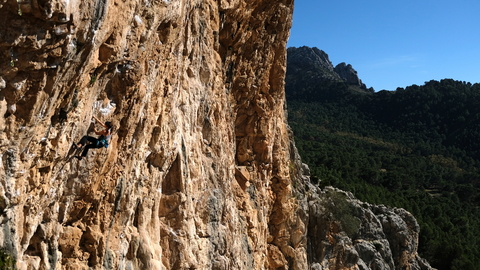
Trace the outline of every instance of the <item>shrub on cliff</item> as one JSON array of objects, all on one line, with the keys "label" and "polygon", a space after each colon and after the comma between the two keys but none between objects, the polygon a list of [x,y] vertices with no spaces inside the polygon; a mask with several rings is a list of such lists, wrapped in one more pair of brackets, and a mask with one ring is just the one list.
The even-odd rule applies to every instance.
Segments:
[{"label": "shrub on cliff", "polygon": [[7,254],[4,250],[0,250],[0,270],[12,270],[16,269],[15,266],[15,261],[12,257],[11,255]]}]

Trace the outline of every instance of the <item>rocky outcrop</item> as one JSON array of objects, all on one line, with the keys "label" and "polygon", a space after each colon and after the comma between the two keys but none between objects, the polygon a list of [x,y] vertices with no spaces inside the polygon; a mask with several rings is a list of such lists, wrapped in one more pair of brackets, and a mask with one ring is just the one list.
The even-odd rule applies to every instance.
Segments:
[{"label": "rocky outcrop", "polygon": [[427,262],[420,258],[417,252],[420,228],[414,217],[404,209],[390,208],[382,205],[378,206],[358,201],[351,194],[331,188],[309,194],[308,205],[310,219],[308,227],[308,238],[313,240],[308,244],[308,252],[312,269],[432,269]]},{"label": "rocky outcrop", "polygon": [[353,68],[349,63],[347,66],[347,64],[343,62],[339,64],[334,68],[334,69],[337,74],[348,84],[357,86],[363,89],[366,89],[366,85],[362,83],[358,76],[357,71],[353,69]]},{"label": "rocky outcrop", "polygon": [[296,188],[295,196],[298,200],[299,210],[298,217],[302,219],[306,227],[306,233],[305,238],[309,269],[315,270],[330,269],[334,270],[349,269],[361,270],[368,269],[387,269],[434,270],[418,253],[418,245],[420,228],[415,218],[407,211],[403,209],[371,204],[359,201],[350,193],[331,187],[320,188],[309,181],[310,171],[307,165],[302,163],[295,148],[292,144],[291,158],[296,177],[293,178],[293,183]]},{"label": "rocky outcrop", "polygon": [[312,48],[304,46],[299,48],[291,47],[287,49],[288,55],[288,65],[289,73],[293,74],[297,74],[298,72],[307,73],[312,77],[318,77],[319,80],[325,80],[342,81],[343,78],[337,74],[331,61],[330,60],[328,55],[323,51],[315,47]]},{"label": "rocky outcrop", "polygon": [[[342,82],[348,85],[364,91],[368,88],[363,84],[356,71],[351,65],[343,62],[334,67],[327,54],[323,51],[315,47],[312,48],[304,46],[299,48],[293,47],[288,48],[288,52],[287,65],[288,63],[287,83],[294,84],[298,80],[308,80],[310,84],[329,84],[333,82]],[[373,93],[373,89],[368,89],[368,91]]]}]

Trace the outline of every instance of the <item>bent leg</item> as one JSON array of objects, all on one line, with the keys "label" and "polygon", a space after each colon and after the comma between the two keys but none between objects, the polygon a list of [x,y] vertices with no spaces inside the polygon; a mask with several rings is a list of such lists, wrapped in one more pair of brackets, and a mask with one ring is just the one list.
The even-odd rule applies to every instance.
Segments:
[{"label": "bent leg", "polygon": [[87,143],[88,139],[86,138],[89,136],[83,136],[79,142],[78,141],[77,145],[85,145]]},{"label": "bent leg", "polygon": [[85,157],[90,149],[102,148],[101,147],[103,146],[99,146],[98,140],[97,139],[93,137],[89,137],[88,141],[92,142],[90,143],[92,144],[87,144],[84,149],[81,155],[83,157]]},{"label": "bent leg", "polygon": [[87,142],[90,142],[96,144],[98,140],[94,137],[89,136],[85,135],[87,136],[83,136],[79,142],[76,144],[79,145],[83,146],[87,144]]},{"label": "bent leg", "polygon": [[98,141],[98,139],[94,137],[88,136],[83,136],[86,137],[86,141],[87,140],[93,144],[94,144],[96,145]]},{"label": "bent leg", "polygon": [[86,145],[81,155],[82,157],[86,157],[87,154],[90,148],[94,148],[92,147],[95,145],[90,144]]}]

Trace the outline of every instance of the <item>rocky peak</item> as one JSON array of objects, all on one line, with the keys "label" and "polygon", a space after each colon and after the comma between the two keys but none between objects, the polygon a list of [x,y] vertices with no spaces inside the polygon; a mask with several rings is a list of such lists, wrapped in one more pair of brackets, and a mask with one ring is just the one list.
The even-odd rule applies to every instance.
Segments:
[{"label": "rocky peak", "polygon": [[348,84],[357,86],[363,89],[366,89],[366,85],[362,83],[362,82],[359,78],[356,70],[349,64],[348,65],[344,62],[341,63],[334,67],[334,69],[337,74]]},{"label": "rocky peak", "polygon": [[309,80],[314,84],[322,82],[343,82],[363,90],[367,89],[358,76],[357,71],[349,64],[342,62],[334,67],[327,53],[315,47],[314,48],[304,46],[299,48],[291,47],[287,49],[288,57],[287,59],[288,75],[304,77],[304,79]]},{"label": "rocky peak", "polygon": [[317,77],[321,79],[330,80],[337,80],[339,81],[343,79],[335,72],[334,67],[327,54],[323,51],[315,47],[312,48],[304,46],[298,48],[292,47],[288,48],[287,52],[288,58],[287,66],[289,70],[293,75],[297,72],[308,72]]}]

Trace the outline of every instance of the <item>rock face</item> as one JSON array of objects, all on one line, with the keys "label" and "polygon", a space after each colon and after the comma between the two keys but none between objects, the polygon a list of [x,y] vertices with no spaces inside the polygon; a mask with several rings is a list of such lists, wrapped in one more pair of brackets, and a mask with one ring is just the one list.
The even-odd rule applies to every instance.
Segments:
[{"label": "rock face", "polygon": [[[285,120],[284,82],[286,59],[286,43],[291,22],[293,1],[187,0],[122,1],[64,0],[1,0],[0,5],[0,219],[0,246],[14,258],[18,269],[301,269],[324,267],[322,262],[347,253],[330,252],[329,248],[340,244],[315,246],[342,232],[338,230],[314,231],[326,213],[309,211],[324,201],[319,195],[310,200],[305,189],[316,190],[301,173],[306,170],[297,157]],[[109,148],[92,149],[84,160],[74,159],[75,151],[71,146],[86,134],[92,134],[92,116],[113,122],[116,127]],[[406,238],[397,248],[400,259],[406,262],[415,256],[415,243]],[[348,265],[359,265],[359,256],[366,265],[372,263],[354,251]],[[393,236],[400,229],[386,218]],[[405,242],[412,245],[404,257]]]},{"label": "rock face", "polygon": [[[17,1],[1,1],[0,18],[0,101],[0,163],[1,245],[16,258],[18,269],[254,269],[286,267],[306,269],[304,242],[292,242],[291,232],[296,230],[303,235],[305,228],[296,218],[289,168],[289,141],[284,114],[284,83],[287,39],[291,22],[292,1],[197,1],[193,0],[157,1],[73,0]],[[91,150],[85,160],[72,159],[71,145],[88,132],[92,116],[113,122],[116,129],[109,148]]]}]

